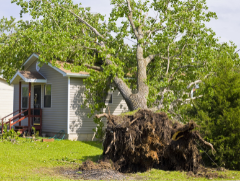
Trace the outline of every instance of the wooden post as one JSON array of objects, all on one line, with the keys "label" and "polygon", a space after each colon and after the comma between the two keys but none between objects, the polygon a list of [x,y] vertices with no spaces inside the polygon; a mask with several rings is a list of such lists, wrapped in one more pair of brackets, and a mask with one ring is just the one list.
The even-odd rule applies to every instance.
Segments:
[{"label": "wooden post", "polygon": [[41,137],[42,135],[42,109],[40,107],[40,132],[39,130]]},{"label": "wooden post", "polygon": [[9,119],[9,130],[11,130],[11,119]]},{"label": "wooden post", "polygon": [[[19,113],[23,112],[21,110],[21,83],[19,80]],[[21,120],[19,123],[19,126],[21,126]],[[21,117],[21,115],[19,115],[19,120]]]},{"label": "wooden post", "polygon": [[29,82],[29,92],[28,101],[29,99],[28,108],[28,132],[30,136],[31,126],[30,120],[31,116],[31,82]]}]

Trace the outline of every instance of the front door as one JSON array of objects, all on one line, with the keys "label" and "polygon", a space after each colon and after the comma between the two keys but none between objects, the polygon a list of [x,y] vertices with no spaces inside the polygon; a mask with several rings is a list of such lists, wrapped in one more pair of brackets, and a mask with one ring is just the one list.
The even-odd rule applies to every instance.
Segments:
[{"label": "front door", "polygon": [[[35,110],[34,111],[34,115],[40,115],[41,101],[41,85],[34,85],[34,106]],[[33,120],[33,125],[40,125],[40,119],[39,117],[35,117]]]}]

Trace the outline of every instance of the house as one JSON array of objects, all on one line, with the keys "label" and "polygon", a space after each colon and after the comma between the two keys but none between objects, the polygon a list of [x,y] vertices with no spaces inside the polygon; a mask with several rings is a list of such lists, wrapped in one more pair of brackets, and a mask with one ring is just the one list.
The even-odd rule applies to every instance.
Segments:
[{"label": "house", "polygon": [[[14,92],[13,111],[16,111],[13,118],[10,121],[10,126],[23,131],[25,129],[30,130],[32,125],[33,126],[48,136],[52,136],[63,129],[66,135],[65,137],[72,140],[91,140],[94,134],[93,129],[97,125],[93,122],[93,118],[88,118],[87,114],[91,111],[87,108],[80,108],[84,100],[84,95],[85,87],[82,80],[90,76],[88,72],[72,72],[64,68],[64,64],[59,61],[60,67],[53,66],[51,63],[43,64],[40,68],[38,60],[39,58],[38,54],[33,53],[25,62],[22,67],[22,71],[17,71],[13,78],[10,81],[14,88]],[[110,95],[108,97],[108,103],[106,103],[110,110],[111,114],[117,115],[127,111],[128,108],[119,91],[115,91]]]},{"label": "house", "polygon": [[9,85],[4,78],[0,75],[0,120],[7,115],[13,112],[13,86]]}]

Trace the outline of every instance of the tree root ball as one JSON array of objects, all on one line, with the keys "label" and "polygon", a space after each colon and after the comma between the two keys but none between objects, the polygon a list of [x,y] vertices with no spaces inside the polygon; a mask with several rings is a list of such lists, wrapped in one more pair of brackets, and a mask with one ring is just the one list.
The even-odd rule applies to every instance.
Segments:
[{"label": "tree root ball", "polygon": [[198,132],[193,130],[197,126],[193,121],[185,125],[178,122],[173,123],[167,116],[165,113],[155,113],[149,110],[140,110],[133,115],[116,116],[107,114],[97,115],[97,117],[105,116],[108,120],[106,131],[106,136],[103,145],[104,149],[103,154],[103,158],[112,160],[115,170],[122,172],[133,172],[146,171],[154,167],[165,170],[179,170],[192,171],[196,173],[200,165],[201,159],[197,146],[196,141],[209,146],[213,149],[212,145],[202,139]]}]

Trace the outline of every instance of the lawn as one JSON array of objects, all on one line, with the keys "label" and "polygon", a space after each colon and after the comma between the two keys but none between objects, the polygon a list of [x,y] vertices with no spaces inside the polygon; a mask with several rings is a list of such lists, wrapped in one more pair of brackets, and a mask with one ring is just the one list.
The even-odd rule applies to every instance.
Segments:
[{"label": "lawn", "polygon": [[[71,141],[67,140],[51,142],[32,142],[28,139],[21,138],[18,143],[13,143],[5,141],[0,143],[0,180],[71,180],[59,172],[60,170],[67,169],[77,169],[80,163],[81,163],[87,159],[90,159],[94,161],[98,160],[102,152],[101,146],[102,147],[101,143],[93,142],[87,142]],[[135,178],[138,180],[143,180],[147,179],[152,180],[210,180],[205,178],[198,178],[188,177],[185,172],[174,172],[164,171],[153,169],[149,172],[132,174],[130,176]],[[240,180],[240,172],[234,171],[223,172],[223,175],[228,174],[228,180]]]},{"label": "lawn", "polygon": [[63,167],[67,167],[76,168],[81,163],[88,158],[93,160],[97,160],[102,153],[101,144],[94,142],[84,142],[64,140],[60,141],[50,142],[32,142],[28,139],[22,139],[16,144],[9,142],[0,142],[0,180],[68,180],[63,178],[64,177],[57,173],[57,169]]}]

